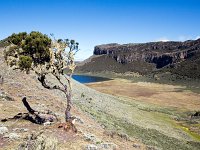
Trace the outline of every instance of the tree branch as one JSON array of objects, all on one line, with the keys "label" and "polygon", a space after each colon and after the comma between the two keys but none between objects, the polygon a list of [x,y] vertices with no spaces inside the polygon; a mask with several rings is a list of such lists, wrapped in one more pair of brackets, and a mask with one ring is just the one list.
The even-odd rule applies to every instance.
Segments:
[{"label": "tree branch", "polygon": [[32,114],[36,111],[32,109],[29,104],[26,100],[26,98],[25,96],[22,100],[22,101],[24,105],[28,111],[28,112]]},{"label": "tree branch", "polygon": [[[56,89],[61,91],[66,94],[65,86],[63,90],[61,87],[60,87],[56,85],[52,86],[47,85],[46,81],[45,80],[46,76],[44,75],[40,75],[42,76],[38,77],[38,80],[41,82],[42,86],[46,88],[51,90]],[[61,82],[60,80],[59,82]]]}]

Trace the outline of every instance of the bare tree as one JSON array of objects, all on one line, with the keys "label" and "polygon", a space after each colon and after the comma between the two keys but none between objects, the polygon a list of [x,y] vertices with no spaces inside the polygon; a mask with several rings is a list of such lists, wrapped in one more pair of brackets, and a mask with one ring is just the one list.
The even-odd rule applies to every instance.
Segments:
[{"label": "bare tree", "polygon": [[[75,64],[74,57],[75,55],[78,51],[78,45],[80,45],[73,40],[67,40],[69,39],[64,40],[60,39],[56,40],[52,34],[53,39],[50,50],[50,63],[49,63],[45,65],[41,65],[38,67],[34,68],[35,71],[39,77],[38,78],[39,80],[45,88],[51,89],[55,89],[59,90],[65,94],[67,104],[65,112],[65,118],[66,122],[70,121],[71,119],[71,113],[70,113],[72,101],[72,88],[71,81],[72,75],[74,72],[76,66]],[[61,87],[57,85],[51,86],[46,83],[46,75],[48,74],[52,74],[59,82],[61,86]],[[68,83],[68,85],[64,84],[61,79],[61,75],[64,76]],[[68,71],[68,75],[64,75],[64,71],[66,68]]]}]

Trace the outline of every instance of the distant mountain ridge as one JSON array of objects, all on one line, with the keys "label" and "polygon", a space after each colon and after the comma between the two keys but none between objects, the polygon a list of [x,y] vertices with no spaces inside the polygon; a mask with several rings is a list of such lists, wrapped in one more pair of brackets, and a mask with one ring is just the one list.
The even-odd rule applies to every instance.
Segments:
[{"label": "distant mountain ridge", "polygon": [[179,62],[192,56],[199,52],[200,52],[200,39],[194,41],[178,42],[153,42],[141,44],[123,44],[125,45],[113,44],[95,46],[94,51],[94,55],[100,55],[105,54],[113,58],[118,62],[124,64],[126,64],[135,61],[142,60],[149,63],[155,63],[157,68],[161,68],[167,65]]},{"label": "distant mountain ridge", "polygon": [[[200,65],[200,58],[198,57],[200,53],[200,39],[195,40],[191,40],[183,42],[176,42],[172,41],[166,42],[154,42],[134,44],[125,44],[121,45],[116,43],[98,45],[94,47],[93,58],[88,62],[78,67],[78,71],[82,71],[99,72],[103,71],[124,72],[129,72],[129,71],[142,73],[147,74],[153,71],[162,69],[167,67],[171,68],[172,71],[176,70],[177,66],[181,71],[180,64],[184,62],[186,68],[192,66],[197,68],[192,68],[192,72],[195,72],[195,76],[200,77],[200,73],[200,69],[198,65]],[[197,65],[191,64],[193,62],[193,58],[195,59],[194,63]],[[185,76],[188,73],[184,73]],[[188,59],[189,63],[187,64]]]}]

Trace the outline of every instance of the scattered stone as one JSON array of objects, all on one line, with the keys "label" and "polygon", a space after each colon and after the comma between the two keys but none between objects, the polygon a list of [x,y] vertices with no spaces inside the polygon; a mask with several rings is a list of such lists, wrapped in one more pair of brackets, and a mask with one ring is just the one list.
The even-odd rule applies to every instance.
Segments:
[{"label": "scattered stone", "polygon": [[159,150],[159,149],[153,146],[148,146],[147,145],[146,150]]},{"label": "scattered stone", "polygon": [[52,124],[52,122],[48,122],[50,121],[43,123],[44,126],[47,126]]},{"label": "scattered stone", "polygon": [[94,141],[92,142],[96,141],[96,137],[92,134],[85,134],[84,132],[84,137],[86,141]]},{"label": "scattered stone", "polygon": [[8,133],[8,128],[6,127],[0,127],[0,135],[5,135],[3,134]]},{"label": "scattered stone", "polygon": [[25,141],[19,145],[18,149],[23,150],[31,149],[38,150],[57,150],[58,140],[55,138],[49,137],[48,135],[48,137],[44,135],[41,133],[37,134],[36,136],[36,134],[32,134],[27,137],[27,141]]},{"label": "scattered stone", "polygon": [[129,136],[126,134],[122,133],[118,133],[118,136],[127,141],[130,140]]},{"label": "scattered stone", "polygon": [[6,135],[5,134],[4,138],[8,138],[12,140],[16,140],[20,139],[20,135],[19,135],[16,133],[10,133]]},{"label": "scattered stone", "polygon": [[14,131],[18,132],[16,131],[21,132],[27,132],[29,130],[25,128],[16,128],[12,130]]},{"label": "scattered stone", "polygon": [[104,129],[107,127],[103,124],[101,124],[101,127]]},{"label": "scattered stone", "polygon": [[16,97],[24,97],[24,94],[20,93],[16,95],[18,96]]},{"label": "scattered stone", "polygon": [[113,137],[118,134],[117,133],[116,131],[112,131],[111,129],[111,131],[107,130],[103,132],[105,133],[104,134],[112,138],[115,138]]},{"label": "scattered stone", "polygon": [[78,129],[79,134],[80,133],[82,133],[84,132],[80,129]]},{"label": "scattered stone", "polygon": [[1,91],[0,92],[0,100],[9,101],[14,101],[14,100],[11,96],[10,97],[8,93]]},{"label": "scattered stone", "polygon": [[97,150],[99,148],[97,146],[93,144],[90,144],[86,146],[86,150]]},{"label": "scattered stone", "polygon": [[117,145],[113,143],[103,143],[99,146],[104,149],[115,150],[117,149]]},{"label": "scattered stone", "polygon": [[75,116],[75,122],[77,122],[81,124],[84,124],[84,121],[79,117]]},{"label": "scattered stone", "polygon": [[138,144],[134,143],[133,146],[135,148],[140,149],[142,147]]}]

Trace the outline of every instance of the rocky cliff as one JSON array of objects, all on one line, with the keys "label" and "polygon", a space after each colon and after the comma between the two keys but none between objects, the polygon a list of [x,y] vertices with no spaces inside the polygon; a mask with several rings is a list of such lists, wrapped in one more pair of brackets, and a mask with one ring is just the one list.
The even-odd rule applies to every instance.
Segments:
[{"label": "rocky cliff", "polygon": [[128,72],[137,72],[143,75],[154,74],[160,72],[170,72],[181,76],[185,76],[191,78],[200,78],[200,39],[196,40],[192,40],[183,42],[175,42],[171,41],[167,42],[154,42],[134,44],[124,44],[122,45],[115,43],[95,46],[94,51],[94,55],[85,61],[79,64],[77,68],[77,73],[85,73],[92,72],[90,73],[105,72],[125,73]]},{"label": "rocky cliff", "polygon": [[184,60],[200,52],[200,39],[197,39],[199,40],[180,42],[154,42],[139,44],[126,44],[122,45],[114,43],[112,44],[101,45],[95,46],[94,51],[94,55],[102,55],[104,54],[109,56],[110,57],[115,59],[118,63],[127,64],[136,61],[142,61],[156,64],[156,68],[161,68],[167,65],[176,63]]}]

